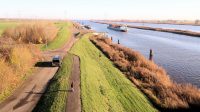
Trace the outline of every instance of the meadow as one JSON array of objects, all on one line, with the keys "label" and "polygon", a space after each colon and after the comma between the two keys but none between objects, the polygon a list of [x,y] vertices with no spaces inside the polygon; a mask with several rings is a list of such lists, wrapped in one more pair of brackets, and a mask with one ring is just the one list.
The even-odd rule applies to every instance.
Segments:
[{"label": "meadow", "polygon": [[151,105],[151,104],[145,96],[126,78],[124,74],[117,69],[109,59],[104,56],[101,51],[100,51],[90,42],[89,38],[90,34],[86,34],[77,42],[71,50],[70,52],[80,57],[81,65],[80,64],[81,70],[81,93],[82,111],[85,112],[140,112],[153,112],[157,110]]},{"label": "meadow", "polygon": [[20,24],[20,22],[14,21],[6,21],[0,20],[0,36],[1,38],[1,34],[5,31],[4,30],[8,28],[18,26],[16,25]]}]

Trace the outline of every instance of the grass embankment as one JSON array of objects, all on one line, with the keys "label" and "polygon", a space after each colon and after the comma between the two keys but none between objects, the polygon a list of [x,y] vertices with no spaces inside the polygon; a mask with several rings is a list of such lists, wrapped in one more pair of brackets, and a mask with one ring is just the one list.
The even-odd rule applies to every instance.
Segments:
[{"label": "grass embankment", "polygon": [[126,74],[126,76],[146,94],[156,105],[164,111],[168,110],[169,111],[175,111],[182,110],[186,111],[195,110],[196,108],[200,108],[200,91],[195,87],[191,85],[185,84],[178,84],[172,81],[167,74],[165,70],[157,65],[153,62],[148,60],[143,56],[139,53],[130,49],[117,44],[112,43],[112,42],[109,38],[99,37],[98,36],[90,38],[93,43],[104,52],[105,55],[111,60],[112,60],[117,67]]},{"label": "grass embankment", "polygon": [[63,62],[61,67],[55,75],[51,80],[47,89],[41,98],[37,105],[33,111],[34,112],[64,112],[66,104],[67,97],[69,84],[68,85],[69,79],[69,77],[71,73],[73,60],[73,55],[69,54],[68,54],[64,57]]},{"label": "grass embankment", "polygon": [[42,50],[52,50],[62,47],[70,38],[72,34],[71,27],[72,29],[72,23],[70,22],[58,22],[60,23],[56,23],[56,24],[59,29],[59,31],[56,37],[53,41],[48,43],[47,46],[45,44],[42,48]]},{"label": "grass embankment", "polygon": [[5,29],[17,26],[18,24],[19,26],[19,22],[9,21],[0,21],[0,38],[1,36],[1,35],[4,31]]},{"label": "grass embankment", "polygon": [[[79,56],[81,61],[81,89],[82,111],[85,112],[106,112],[110,111],[115,112],[147,112],[156,111],[151,105],[149,101],[147,99],[129,80],[116,68],[114,66],[110,61],[110,60],[105,57],[89,40],[88,37],[91,35],[87,34],[77,42],[70,52],[75,54]],[[101,57],[98,56],[101,55]]]}]

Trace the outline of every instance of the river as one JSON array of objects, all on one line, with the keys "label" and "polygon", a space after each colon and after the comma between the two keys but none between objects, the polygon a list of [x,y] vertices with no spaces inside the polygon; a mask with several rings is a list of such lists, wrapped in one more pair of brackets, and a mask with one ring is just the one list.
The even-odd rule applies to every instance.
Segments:
[{"label": "river", "polygon": [[119,32],[107,29],[107,25],[103,24],[95,23],[88,21],[82,21],[83,23],[91,26],[93,30],[97,31],[98,32],[107,32],[108,35],[113,37],[113,39],[116,43],[119,38],[121,44],[125,46],[133,49],[138,51],[146,57],[148,58],[150,49],[153,49],[154,55],[153,60],[154,58],[155,64],[156,63],[164,68],[170,76],[172,80],[173,80],[179,83],[190,83],[200,88],[200,38],[170,33],[154,31],[129,28],[128,32]]}]

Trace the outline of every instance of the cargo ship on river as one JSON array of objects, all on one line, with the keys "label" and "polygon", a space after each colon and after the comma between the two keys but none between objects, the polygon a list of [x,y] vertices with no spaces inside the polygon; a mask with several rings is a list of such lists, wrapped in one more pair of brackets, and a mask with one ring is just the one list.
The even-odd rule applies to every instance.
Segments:
[{"label": "cargo ship on river", "polygon": [[128,31],[128,28],[126,26],[122,25],[115,25],[111,24],[106,28],[117,31],[126,32]]}]

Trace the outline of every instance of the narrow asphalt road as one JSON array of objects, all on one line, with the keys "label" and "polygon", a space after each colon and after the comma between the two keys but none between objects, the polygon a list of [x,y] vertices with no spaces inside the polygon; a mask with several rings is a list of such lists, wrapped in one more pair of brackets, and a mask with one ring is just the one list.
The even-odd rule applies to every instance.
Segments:
[{"label": "narrow asphalt road", "polygon": [[74,91],[69,92],[68,95],[67,99],[66,112],[81,112],[81,106],[80,91],[80,61],[78,56],[74,56],[73,59],[73,67],[69,82],[70,82],[70,85],[73,81],[73,87]]},{"label": "narrow asphalt road", "polygon": [[[15,91],[12,95],[3,102],[0,105],[0,112],[31,112],[36,105],[46,88],[48,83],[57,71],[58,69],[58,67],[54,67],[45,66],[41,67],[37,67],[36,69],[37,69],[35,73],[34,73],[16,90]],[[45,56],[46,61],[48,61],[50,62],[53,56],[56,55],[60,55],[63,57],[67,52],[73,45],[77,39],[72,36],[68,42],[61,48],[56,50],[47,51],[43,52],[43,56]]]}]

